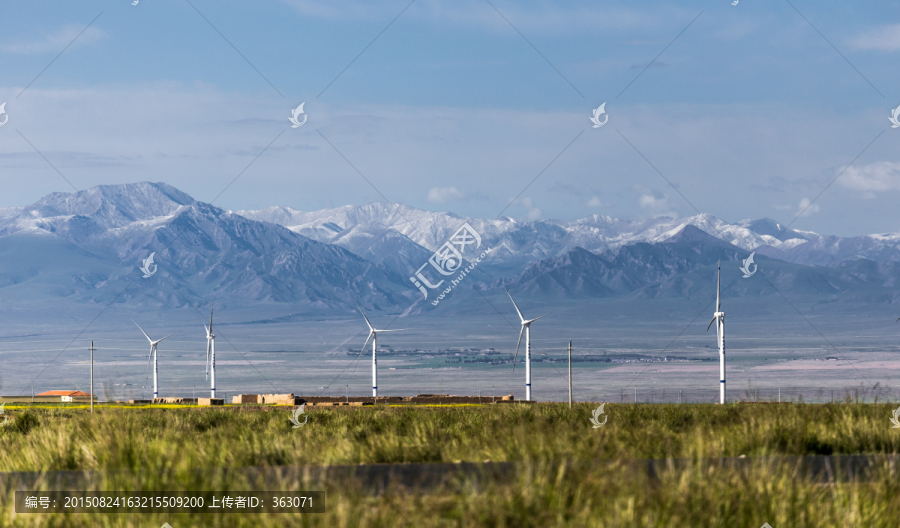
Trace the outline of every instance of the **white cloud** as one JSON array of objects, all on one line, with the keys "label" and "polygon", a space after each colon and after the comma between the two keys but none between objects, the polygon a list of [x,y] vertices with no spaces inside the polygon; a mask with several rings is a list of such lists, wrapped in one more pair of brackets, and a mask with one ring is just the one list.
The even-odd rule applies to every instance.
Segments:
[{"label": "white cloud", "polygon": [[878,162],[858,167],[852,166],[847,169],[838,181],[843,186],[852,189],[866,192],[866,197],[874,198],[877,191],[900,190],[900,162]]},{"label": "white cloud", "polygon": [[802,198],[797,206],[785,205],[775,205],[773,206],[776,210],[789,211],[796,216],[807,217],[815,213],[819,212],[820,208],[818,204],[812,204],[810,199],[806,198]]},{"label": "white cloud", "polygon": [[435,187],[429,190],[426,199],[430,202],[439,204],[461,200],[467,198],[467,193],[452,186],[450,187]]},{"label": "white cloud", "polygon": [[525,197],[521,199],[521,204],[528,209],[525,217],[529,220],[537,220],[541,218],[542,213],[540,209],[534,206],[534,201],[529,197]]},{"label": "white cloud", "polygon": [[900,50],[900,24],[893,24],[889,25],[883,25],[865,32],[851,39],[850,43],[853,48],[863,50],[897,51]]},{"label": "white cloud", "polygon": [[640,206],[647,209],[656,210],[669,207],[668,201],[668,197],[664,196],[662,198],[658,198],[652,195],[645,194],[640,196],[639,201]]},{"label": "white cloud", "polygon": [[66,25],[54,33],[47,35],[40,39],[27,42],[9,43],[0,45],[0,52],[12,54],[37,54],[54,52],[58,53],[71,44],[74,46],[87,44],[100,39],[105,35],[100,29],[93,27],[85,28],[74,25]]},{"label": "white cloud", "polygon": [[635,190],[641,193],[638,202],[639,206],[653,217],[664,216],[675,218],[679,216],[677,212],[670,202],[668,196],[654,191],[648,188],[641,186],[635,186]]},{"label": "white cloud", "polygon": [[594,195],[588,200],[589,201],[585,204],[591,207],[598,207],[602,206],[602,203],[598,196]]},{"label": "white cloud", "polygon": [[797,214],[801,216],[809,216],[815,213],[817,213],[820,209],[817,204],[811,204],[811,201],[807,198],[803,198],[800,202],[798,208]]}]

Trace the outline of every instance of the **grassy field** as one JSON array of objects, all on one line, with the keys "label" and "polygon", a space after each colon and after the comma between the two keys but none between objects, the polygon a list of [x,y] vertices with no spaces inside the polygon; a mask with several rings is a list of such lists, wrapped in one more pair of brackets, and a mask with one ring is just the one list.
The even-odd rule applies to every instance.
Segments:
[{"label": "grassy field", "polygon": [[[900,480],[892,467],[880,468],[864,481],[817,483],[798,478],[792,465],[762,462],[762,456],[791,455],[900,453],[900,430],[890,427],[891,405],[863,404],[807,405],[606,405],[607,424],[595,430],[589,421],[593,405],[529,404],[492,406],[384,407],[309,409],[307,425],[293,430],[288,409],[214,408],[99,408],[92,417],[85,408],[6,407],[10,422],[0,428],[0,472],[95,470],[96,490],[122,491],[229,490],[261,489],[238,471],[220,472],[249,467],[392,463],[515,462],[515,474],[505,481],[480,486],[463,480],[438,490],[407,492],[399,488],[375,495],[350,482],[324,484],[328,512],[320,514],[191,515],[147,514],[14,514],[11,489],[6,491],[0,526],[42,526],[188,526],[699,526],[758,527],[767,521],[773,528],[807,526],[897,526],[900,521]],[[711,470],[699,463],[686,469],[664,471],[653,479],[624,462],[636,459],[699,459],[744,456],[761,461],[747,468]],[[310,490],[308,481],[265,482],[269,489]]]}]

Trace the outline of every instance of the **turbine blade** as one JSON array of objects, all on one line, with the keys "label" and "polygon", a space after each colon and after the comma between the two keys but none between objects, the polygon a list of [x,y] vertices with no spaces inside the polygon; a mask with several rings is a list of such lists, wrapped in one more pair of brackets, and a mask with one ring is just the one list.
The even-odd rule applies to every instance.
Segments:
[{"label": "turbine blade", "polygon": [[525,320],[522,314],[514,300],[508,290],[506,290],[507,293],[513,303],[518,315],[519,315],[521,322],[525,323]]},{"label": "turbine blade", "polygon": [[209,328],[209,332],[210,334],[212,333],[213,323],[213,309],[211,309],[210,320]]},{"label": "turbine blade", "polygon": [[175,333],[177,333],[177,331],[176,331],[154,342],[151,342],[153,346],[158,344]]},{"label": "turbine blade", "polygon": [[389,332],[404,331],[407,329],[389,329],[379,330],[375,329],[373,331],[378,333],[385,332]]},{"label": "turbine blade", "polygon": [[369,341],[374,334],[375,336],[375,332],[374,330],[369,333],[369,334],[356,360],[356,362],[354,366],[354,370],[353,372],[355,373],[358,363],[359,359],[361,355],[365,350],[367,346]]},{"label": "turbine blade", "polygon": [[716,321],[716,317],[714,316],[708,326],[707,330],[708,332],[710,328],[712,323]]},{"label": "turbine blade", "polygon": [[520,330],[520,332],[517,344],[516,351],[514,358],[514,364],[513,371],[515,371],[516,363],[517,356],[522,337],[523,334],[525,330],[525,326],[523,325]]},{"label": "turbine blade", "polygon": [[549,315],[550,315],[549,313],[528,321],[525,321],[526,324],[529,324]]},{"label": "turbine blade", "polygon": [[132,320],[135,325],[140,329],[142,333],[148,340],[152,344],[153,341],[152,340],[143,330],[137,323]]},{"label": "turbine blade", "polygon": [[366,315],[358,304],[357,302],[356,304],[360,312],[363,316],[370,330],[370,331],[374,331],[374,327],[371,324]]},{"label": "turbine blade", "polygon": [[148,374],[146,379],[145,377],[145,381],[149,380],[152,375],[151,362],[153,355],[155,351],[155,347],[151,343],[151,348],[150,352],[148,356]]},{"label": "turbine blade", "polygon": [[721,264],[720,260],[718,265],[717,286],[717,292],[716,309],[717,313],[721,311]]},{"label": "turbine blade", "polygon": [[206,367],[206,378],[208,381],[209,375],[210,365],[211,343],[210,339],[209,341],[208,339],[207,346]]}]

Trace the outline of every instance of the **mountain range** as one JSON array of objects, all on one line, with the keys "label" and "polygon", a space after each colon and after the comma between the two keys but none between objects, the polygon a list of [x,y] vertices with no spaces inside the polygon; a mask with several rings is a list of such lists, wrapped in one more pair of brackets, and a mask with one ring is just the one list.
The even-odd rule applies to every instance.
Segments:
[{"label": "mountain range", "polygon": [[[450,293],[509,289],[538,299],[673,298],[710,294],[718,261],[723,263],[723,278],[738,295],[761,296],[775,293],[816,296],[823,299],[892,302],[900,292],[900,233],[840,237],[790,229],[771,219],[745,220],[732,224],[706,214],[676,219],[661,217],[643,221],[629,221],[596,215],[572,221],[465,218],[448,212],[432,212],[397,204],[376,203],[305,212],[278,205],[259,210],[229,211],[196,200],[166,183],[141,183],[101,186],[74,193],[53,193],[28,206],[0,209],[0,300],[7,306],[73,302],[106,304],[132,302],[143,306],[176,307],[188,305],[245,306],[276,303],[294,310],[351,310],[357,303],[367,309],[396,311],[428,310],[439,293],[467,267],[470,275]],[[739,266],[753,251],[758,272],[744,281]],[[138,268],[152,254],[159,271],[148,277]],[[439,289],[417,288],[417,269],[429,282],[445,281]],[[466,243],[446,245],[459,232],[469,237]],[[490,248],[489,254],[476,263],[475,258]],[[457,271],[442,275],[440,267]],[[432,257],[444,247],[442,258]]]},{"label": "mountain range", "polygon": [[[874,260],[900,260],[900,233],[892,233],[841,237],[789,229],[772,219],[742,220],[732,225],[707,213],[678,219],[659,217],[643,221],[627,221],[600,215],[595,215],[572,221],[542,220],[524,222],[506,217],[488,220],[461,217],[452,213],[430,212],[399,204],[373,203],[362,206],[348,206],[311,212],[303,212],[280,206],[235,212],[251,219],[277,224],[318,241],[340,245],[358,254],[374,259],[387,258],[379,252],[381,242],[373,244],[374,240],[387,236],[391,239],[385,246],[402,247],[419,258],[419,248],[425,248],[426,255],[443,244],[460,225],[467,223],[479,232],[488,246],[503,246],[503,251],[495,255],[490,266],[495,269],[515,270],[532,261],[560,256],[577,247],[597,253],[640,242],[659,243],[670,239],[689,225],[748,252],[752,251],[788,262],[807,265],[829,266],[863,258]],[[408,266],[420,261],[414,258]]]}]

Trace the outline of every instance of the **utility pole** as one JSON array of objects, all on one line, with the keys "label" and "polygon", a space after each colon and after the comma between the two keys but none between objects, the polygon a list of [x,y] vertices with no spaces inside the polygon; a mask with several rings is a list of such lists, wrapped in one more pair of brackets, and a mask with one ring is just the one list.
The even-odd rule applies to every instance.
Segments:
[{"label": "utility pole", "polygon": [[90,404],[91,414],[93,414],[94,390],[94,374],[93,369],[94,363],[93,359],[94,351],[95,350],[93,340],[91,341],[90,354]]},{"label": "utility pole", "polygon": [[572,389],[572,342],[570,339],[568,347],[568,386],[569,406],[571,410],[573,404]]}]

